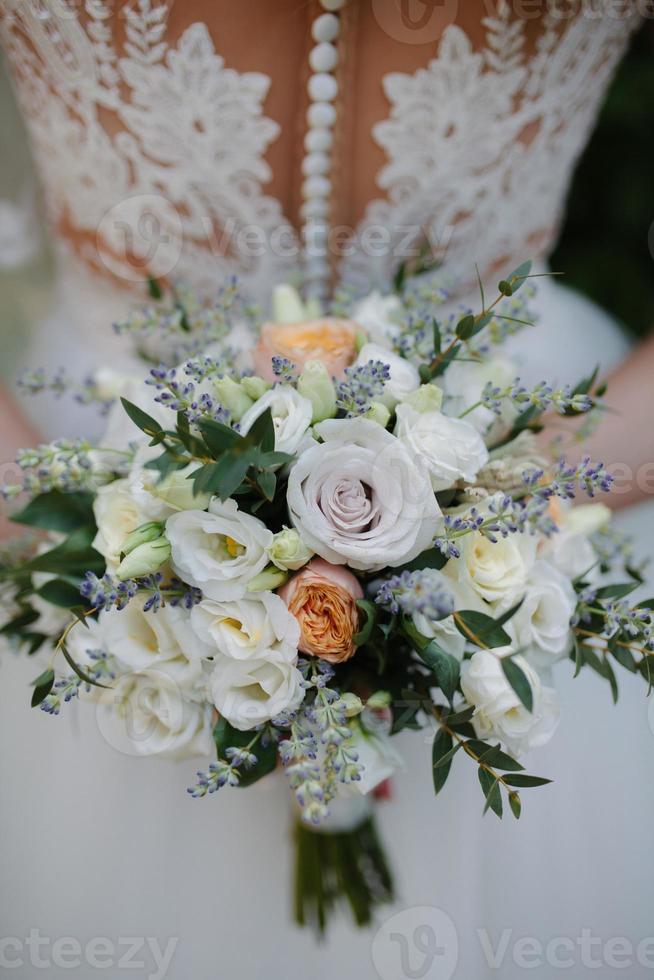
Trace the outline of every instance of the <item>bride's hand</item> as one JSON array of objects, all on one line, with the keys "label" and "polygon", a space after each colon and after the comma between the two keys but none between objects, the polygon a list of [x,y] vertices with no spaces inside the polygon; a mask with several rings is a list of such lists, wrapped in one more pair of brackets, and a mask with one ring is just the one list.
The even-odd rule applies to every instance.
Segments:
[{"label": "bride's hand", "polygon": [[[615,510],[654,496],[654,334],[636,347],[626,360],[609,376],[607,393],[604,399],[608,409],[597,428],[581,446],[575,443],[570,447],[565,445],[564,454],[572,463],[574,455],[589,454],[593,461],[603,461],[615,478],[614,489],[607,501]],[[541,436],[541,443],[550,445],[553,438],[570,430],[569,420],[555,416],[550,418]]]}]

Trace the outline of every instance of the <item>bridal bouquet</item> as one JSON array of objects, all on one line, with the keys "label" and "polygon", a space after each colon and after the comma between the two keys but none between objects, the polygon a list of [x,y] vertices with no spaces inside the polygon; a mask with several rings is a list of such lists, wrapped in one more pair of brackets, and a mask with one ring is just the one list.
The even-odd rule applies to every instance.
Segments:
[{"label": "bridal bouquet", "polygon": [[[30,497],[13,519],[33,529],[33,535],[1,555],[5,636],[47,661],[34,686],[32,702],[54,717],[73,699],[93,699],[113,742],[133,754],[207,758],[188,793],[200,799],[226,786],[247,787],[279,768],[287,777],[297,809],[296,917],[323,927],[332,904],[345,895],[359,924],[369,921],[373,905],[391,897],[391,879],[369,805],[401,762],[391,737],[406,728],[422,729],[432,746],[425,772],[439,795],[454,764],[475,768],[486,810],[520,816],[522,791],[549,781],[526,772],[519,758],[548,741],[557,728],[558,710],[550,669],[561,658],[602,675],[616,698],[618,666],[649,679],[654,664],[651,601],[632,606],[626,598],[641,579],[602,502],[570,506],[576,495],[594,498],[610,490],[611,479],[601,463],[556,460],[535,441],[544,414],[585,415],[586,428],[598,421],[604,392],[593,373],[573,389],[542,383],[527,389],[501,351],[502,340],[528,322],[531,270],[528,262],[499,283],[498,298],[474,311],[455,308],[439,275],[403,279],[395,296],[337,297],[328,315],[284,285],[273,295],[273,318],[261,326],[232,283],[209,305],[178,286],[166,295],[152,282],[153,301],[117,328],[132,335],[151,370],[129,376],[104,369],[73,393],[84,402],[100,401],[109,419],[101,442],[59,441],[20,453],[22,483],[4,488],[5,497]],[[72,382],[36,371],[22,382],[30,391],[64,391]],[[611,567],[623,572],[620,584],[605,583]]]}]

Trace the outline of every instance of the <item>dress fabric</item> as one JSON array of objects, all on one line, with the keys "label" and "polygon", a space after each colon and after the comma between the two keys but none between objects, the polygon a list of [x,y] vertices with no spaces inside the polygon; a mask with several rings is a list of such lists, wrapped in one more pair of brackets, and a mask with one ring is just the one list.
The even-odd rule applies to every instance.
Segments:
[{"label": "dress fabric", "polygon": [[[457,758],[447,789],[436,800],[432,792],[429,742],[421,733],[404,733],[396,742],[407,764],[394,780],[393,798],[376,809],[397,878],[398,902],[380,913],[376,927],[359,932],[339,917],[324,944],[291,925],[291,808],[285,779],[277,774],[245,792],[226,789],[206,800],[192,800],[184,790],[193,780],[195,764],[138,759],[119,752],[103,738],[92,705],[66,705],[57,719],[27,708],[35,663],[4,654],[0,688],[0,862],[2,935],[25,939],[36,926],[47,937],[108,938],[116,947],[128,937],[155,937],[162,948],[177,939],[169,980],[299,980],[341,977],[382,980],[405,977],[522,980],[515,943],[530,936],[543,945],[560,938],[573,953],[558,950],[529,971],[535,979],[561,976],[555,958],[575,957],[568,975],[585,976],[580,943],[586,929],[603,942],[623,936],[636,947],[651,934],[652,880],[646,833],[654,807],[653,763],[654,715],[637,680],[625,674],[619,706],[613,708],[607,686],[592,674],[573,681],[569,663],[557,665],[556,676],[563,718],[554,740],[527,760],[528,771],[555,778],[553,786],[524,792],[522,821],[481,816],[483,802],[474,768]],[[525,252],[535,208],[560,210],[573,163],[589,128],[612,67],[631,26],[604,20],[586,23],[582,32],[543,44],[538,78],[546,85],[587,84],[574,111],[563,101],[564,112],[577,117],[574,141],[566,140],[543,95],[541,167],[522,159],[529,149],[506,135],[515,155],[500,172],[486,160],[485,177],[477,174],[461,187],[489,209],[454,232],[452,255],[474,262],[473,246],[498,206],[504,215],[499,239],[483,244],[483,254]],[[486,81],[497,127],[500,104],[507,115],[517,90],[539,97],[536,73],[527,81],[516,30],[513,55],[475,51],[456,26],[443,39],[433,65],[412,77],[387,76],[390,116],[377,135],[389,158],[369,220],[403,223],[430,194],[428,153],[410,142],[425,130],[410,106],[440,105],[433,95],[451,83],[463,122],[470,120],[480,92],[478,73],[513,75]],[[77,95],[45,40],[27,49],[24,40],[28,5],[6,4],[4,31],[45,174],[53,152],[50,207],[74,212],[83,226],[90,208],[103,209],[126,172],[121,154],[174,157],[173,126],[148,148],[127,142],[104,142],[97,106],[84,107],[98,144],[78,129],[63,138],[57,127],[71,124],[65,106],[49,120],[21,74],[20,57],[26,58],[34,90],[49,70],[72,101]],[[524,380],[575,381],[599,360],[604,371],[618,364],[629,348],[620,326],[586,299],[552,280],[542,278],[535,303],[541,326],[512,338],[507,352],[519,360]],[[70,373],[104,363],[119,364],[119,346],[105,326],[124,312],[130,298],[64,260],[52,314],[33,333],[29,357],[33,364],[59,364],[64,349]],[[148,72],[109,58],[94,90],[104,99],[130,85],[134,101],[120,107],[126,124],[147,106]],[[171,86],[184,59],[214,56],[216,72],[225,69],[207,29],[198,24],[191,37],[151,62]],[[425,970],[414,930],[433,921],[427,907],[445,916],[452,971]],[[404,930],[412,957],[409,971],[398,972],[376,937],[377,927],[394,914],[411,912],[394,930]],[[100,153],[105,171],[95,171],[103,200],[84,182],[88,199],[74,200],[80,173],[67,175],[64,156],[76,136],[78,169],[94,168]],[[40,421],[49,436],[78,433],[82,419],[57,402],[41,409]],[[618,520],[637,526],[641,552],[654,542],[651,511],[641,509]],[[90,52],[72,17],[63,21],[79,58],[97,58],[101,39]],[[266,262],[246,276],[262,295],[279,269]],[[438,178],[456,186],[457,167],[470,148],[462,141]],[[197,241],[182,270],[214,276]],[[256,120],[266,86],[254,78],[245,88]],[[598,977],[614,976],[610,959],[594,945]],[[255,157],[274,132],[256,129],[249,148]],[[533,186],[524,198],[511,181],[528,172]],[[145,961],[138,976],[157,975],[146,947],[136,958]],[[26,959],[17,975],[28,980],[44,975]],[[363,273],[383,284],[386,270],[370,266]],[[400,172],[400,145],[407,142],[408,175]],[[650,975],[634,956],[629,978]],[[266,202],[266,221],[282,222],[281,212]],[[65,978],[71,970],[52,964],[48,976]],[[487,946],[503,954],[494,967]],[[154,121],[142,138],[157,138]],[[404,191],[419,188],[410,203]]]}]

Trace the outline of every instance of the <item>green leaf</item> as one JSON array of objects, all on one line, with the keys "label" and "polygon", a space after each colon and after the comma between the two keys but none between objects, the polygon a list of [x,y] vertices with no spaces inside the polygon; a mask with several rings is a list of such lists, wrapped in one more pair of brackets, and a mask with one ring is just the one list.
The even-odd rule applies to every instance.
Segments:
[{"label": "green leaf", "polygon": [[478,771],[479,781],[486,800],[486,805],[483,812],[490,808],[501,820],[503,813],[503,807],[500,786],[498,780],[486,770],[479,766]]},{"label": "green leaf", "polygon": [[257,418],[244,438],[248,445],[260,447],[264,452],[270,452],[274,451],[275,445],[275,432],[272,414],[272,410],[269,408]]},{"label": "green leaf", "polygon": [[515,818],[519,819],[521,815],[521,802],[520,797],[518,793],[514,791],[509,793],[509,804],[512,812]]},{"label": "green leaf", "polygon": [[440,728],[435,735],[432,747],[432,766],[434,790],[436,795],[441,791],[450,773],[452,761],[451,751],[453,747],[453,741],[451,735]]},{"label": "green leaf", "polygon": [[480,647],[497,647],[511,645],[511,639],[498,622],[486,614],[472,610],[457,611],[454,615],[455,624],[461,634]]},{"label": "green leaf", "polygon": [[475,331],[475,318],[472,314],[468,314],[461,319],[457,324],[455,331],[457,337],[462,340],[467,340],[472,337]]},{"label": "green leaf", "polygon": [[31,625],[39,619],[39,615],[32,607],[24,609],[15,617],[4,625],[0,630],[0,635],[9,635],[7,636],[21,635],[27,627]]},{"label": "green leaf", "polygon": [[444,651],[434,639],[419,652],[420,659],[434,672],[438,686],[451,703],[459,681],[460,667],[458,660],[450,654]]},{"label": "green leaf", "polygon": [[495,620],[494,621],[498,626],[502,626],[512,618],[518,611],[521,607],[524,601],[524,596],[521,600]]},{"label": "green leaf", "polygon": [[156,279],[149,277],[148,280],[148,292],[150,297],[155,300],[160,300],[163,296],[163,292],[160,285]]},{"label": "green leaf", "polygon": [[442,341],[440,327],[438,322],[434,317],[433,322],[433,338],[434,350],[436,354],[441,354]]},{"label": "green leaf", "polygon": [[574,637],[574,649],[575,671],[573,676],[576,678],[583,668],[585,660],[584,655],[584,648],[582,643],[578,637]]},{"label": "green leaf", "polygon": [[517,696],[526,709],[531,712],[533,709],[533,693],[531,685],[527,677],[521,667],[511,657],[503,657],[501,660],[502,669],[507,680]]},{"label": "green leaf", "polygon": [[13,522],[52,531],[68,532],[85,525],[94,527],[93,502],[93,494],[79,492],[67,493],[54,490],[36,497],[20,511],[10,517]]},{"label": "green leaf", "polygon": [[147,435],[153,437],[163,430],[163,428],[158,421],[127,399],[121,397],[121,402],[126,412],[135,425]]},{"label": "green leaf", "polygon": [[[511,296],[517,291],[531,272],[532,262],[529,260],[520,264],[517,268],[498,284],[498,290],[504,295]],[[504,291],[507,286],[509,291]]]},{"label": "green leaf", "polygon": [[36,556],[20,567],[22,571],[35,572],[46,572],[61,576],[80,577],[88,570],[101,575],[105,568],[105,563],[100,554],[91,547],[91,542],[94,536],[93,529],[81,528],[72,532],[66,540],[54,548],[40,555]]},{"label": "green leaf", "polygon": [[205,444],[210,454],[217,459],[227,450],[232,448],[242,441],[242,437],[234,430],[220,422],[210,419],[203,419],[197,424],[200,430]]},{"label": "green leaf", "polygon": [[470,706],[462,710],[453,712],[446,716],[444,720],[450,728],[455,725],[462,724],[470,721],[474,714],[475,710],[474,706]]},{"label": "green leaf", "polygon": [[405,570],[412,571],[428,568],[439,570],[444,567],[447,560],[439,548],[431,548],[419,554],[416,558],[395,570],[395,573],[398,574]]},{"label": "green leaf", "polygon": [[264,470],[257,474],[256,482],[262,493],[268,501],[272,501],[274,499],[277,482],[277,478],[274,472],[268,470]]},{"label": "green leaf", "polygon": [[31,706],[35,707],[41,704],[50,693],[54,684],[55,678],[53,669],[47,669],[33,682],[34,688],[33,694],[31,700]]},{"label": "green leaf", "polygon": [[[428,381],[445,373],[448,366],[456,359],[461,348],[461,344],[457,344],[450,349],[447,353],[442,356],[434,370],[429,372],[429,376],[426,380]],[[421,373],[421,379],[424,380]]]},{"label": "green leaf", "polygon": [[522,773],[508,773],[503,778],[505,782],[512,786],[523,788],[532,787],[537,787],[549,784],[553,781],[546,778],[533,776]]},{"label": "green leaf", "polygon": [[70,583],[62,579],[54,579],[47,582],[37,590],[37,594],[53,605],[68,609],[72,607],[80,605],[80,590]]},{"label": "green leaf", "polygon": [[608,645],[608,649],[617,662],[631,673],[637,673],[638,669],[634,656],[628,648],[618,644],[609,640]]},{"label": "green leaf", "polygon": [[633,592],[638,586],[638,582],[631,582],[629,583],[618,583],[601,587],[596,592],[596,598],[602,600],[616,598],[622,598]]},{"label": "green leaf", "polygon": [[490,746],[486,743],[482,741],[474,739],[470,739],[466,742],[479,758],[486,764],[495,769],[499,769],[505,771],[521,771],[525,768],[513,758],[501,750],[499,746]]},{"label": "green leaf", "polygon": [[358,599],[356,602],[357,607],[364,618],[364,622],[359,631],[353,635],[353,641],[357,647],[363,645],[369,640],[377,618],[377,608],[374,603],[363,599]]}]

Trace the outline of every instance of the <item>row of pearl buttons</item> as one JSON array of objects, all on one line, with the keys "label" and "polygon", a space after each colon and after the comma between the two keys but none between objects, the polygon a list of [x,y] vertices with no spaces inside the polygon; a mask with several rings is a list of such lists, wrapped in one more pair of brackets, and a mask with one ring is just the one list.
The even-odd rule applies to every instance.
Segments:
[{"label": "row of pearl buttons", "polygon": [[308,92],[311,102],[307,116],[308,126],[304,142],[305,154],[302,165],[303,182],[302,187],[303,202],[301,212],[303,223],[302,232],[305,254],[304,269],[307,295],[324,299],[327,293],[331,271],[327,253],[327,243],[329,228],[330,199],[332,185],[329,175],[331,167],[331,151],[333,143],[333,127],[337,117],[334,102],[339,88],[334,73],[338,62],[338,52],[335,44],[340,32],[340,22],[335,13],[344,6],[345,0],[321,0],[321,5],[326,12],[317,17],[312,26],[312,38],[316,42],[309,55],[309,63],[312,73],[308,82]]}]

